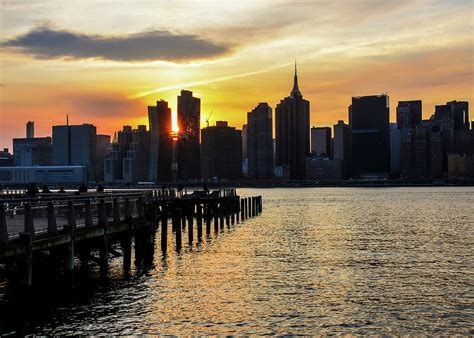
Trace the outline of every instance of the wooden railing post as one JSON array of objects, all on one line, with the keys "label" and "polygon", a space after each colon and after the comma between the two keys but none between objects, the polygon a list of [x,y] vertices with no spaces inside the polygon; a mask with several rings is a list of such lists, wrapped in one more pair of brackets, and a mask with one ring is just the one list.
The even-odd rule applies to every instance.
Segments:
[{"label": "wooden railing post", "polygon": [[2,205],[0,205],[0,244],[4,245],[8,243],[9,239],[8,234],[8,230],[6,220],[6,216],[5,207]]},{"label": "wooden railing post", "polygon": [[114,198],[113,201],[113,219],[115,224],[120,224],[121,220],[120,213],[120,208],[119,203],[117,198]]},{"label": "wooden railing post", "polygon": [[55,212],[55,208],[53,202],[49,202],[48,205],[48,233],[55,234],[57,234],[58,230],[57,229],[57,224]]},{"label": "wooden railing post", "polygon": [[29,203],[26,203],[24,209],[24,233],[34,235],[35,231],[34,227],[34,223],[33,218],[31,206]]}]

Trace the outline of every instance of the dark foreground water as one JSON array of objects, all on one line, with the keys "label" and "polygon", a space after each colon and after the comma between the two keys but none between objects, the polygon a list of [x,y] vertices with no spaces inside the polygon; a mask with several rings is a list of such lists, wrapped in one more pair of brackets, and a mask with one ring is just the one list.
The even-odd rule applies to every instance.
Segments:
[{"label": "dark foreground water", "polygon": [[239,189],[241,196],[263,195],[264,210],[261,216],[236,225],[192,248],[187,247],[179,256],[173,251],[163,260],[157,244],[154,265],[148,272],[134,271],[129,278],[123,279],[120,258],[113,260],[108,283],[101,282],[95,269],[87,272],[88,278],[77,279],[80,285],[72,294],[58,287],[41,286],[42,292],[32,300],[21,300],[19,295],[2,295],[0,324],[2,333],[75,334],[288,334],[343,333],[366,334],[407,334],[420,333],[443,334],[474,334],[474,188],[330,188],[292,189]]}]

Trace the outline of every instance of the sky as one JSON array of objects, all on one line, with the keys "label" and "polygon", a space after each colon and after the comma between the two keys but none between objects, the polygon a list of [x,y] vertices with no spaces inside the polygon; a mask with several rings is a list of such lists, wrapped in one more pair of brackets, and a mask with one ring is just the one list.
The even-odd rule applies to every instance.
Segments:
[{"label": "sky", "polygon": [[304,97],[311,102],[311,126],[332,126],[339,120],[348,121],[347,108],[353,96],[387,93],[390,97],[391,120],[395,122],[395,109],[398,100],[423,99],[423,118],[428,118],[434,110],[434,105],[453,100],[474,101],[474,0],[468,0],[313,0],[309,1],[255,0],[224,1],[98,0],[0,0],[0,147],[11,147],[12,137],[25,137],[25,123],[30,120],[35,121],[36,136],[50,135],[52,125],[65,123],[67,113],[71,124],[94,123],[99,133],[112,135],[124,125],[148,124],[146,107],[161,99],[167,100],[174,112],[177,106],[176,99],[181,89],[192,90],[201,100],[201,123],[203,128],[209,116],[211,126],[217,120],[225,120],[240,129],[246,120],[246,114],[260,102],[267,102],[273,107],[291,92],[295,59],[298,63],[299,87]]}]

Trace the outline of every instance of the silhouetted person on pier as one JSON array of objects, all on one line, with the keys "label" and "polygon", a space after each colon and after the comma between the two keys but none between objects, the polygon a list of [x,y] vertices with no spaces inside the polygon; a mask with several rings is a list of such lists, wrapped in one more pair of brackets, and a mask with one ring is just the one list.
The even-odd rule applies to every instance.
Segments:
[{"label": "silhouetted person on pier", "polygon": [[42,193],[44,194],[48,193],[52,193],[51,192],[48,187],[47,185],[43,185],[42,189]]},{"label": "silhouetted person on pier", "polygon": [[104,186],[103,188],[102,184],[99,184],[96,190],[96,191],[101,193],[104,192]]},{"label": "silhouetted person on pier", "polygon": [[28,187],[26,193],[28,197],[35,197],[39,192],[38,188],[37,188],[35,183],[30,183]]},{"label": "silhouetted person on pier", "polygon": [[59,193],[66,193],[66,192],[63,186],[61,186],[58,192]]},{"label": "silhouetted person on pier", "polygon": [[209,189],[207,185],[208,184],[204,184],[203,186],[203,190],[207,195],[209,193]]},{"label": "silhouetted person on pier", "polygon": [[79,193],[87,193],[88,189],[86,185],[84,184],[86,183],[81,183],[81,184],[78,190]]}]

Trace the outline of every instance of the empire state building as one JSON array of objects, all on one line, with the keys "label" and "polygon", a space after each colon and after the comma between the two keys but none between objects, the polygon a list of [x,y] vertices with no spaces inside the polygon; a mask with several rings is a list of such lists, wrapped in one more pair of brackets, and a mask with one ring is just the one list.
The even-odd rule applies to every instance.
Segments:
[{"label": "empire state building", "polygon": [[310,152],[310,102],[304,99],[299,89],[297,71],[295,62],[294,84],[293,88],[289,96],[281,100],[276,107],[276,165],[281,166],[287,166],[290,171],[290,179],[305,179],[305,158],[309,156]]}]

